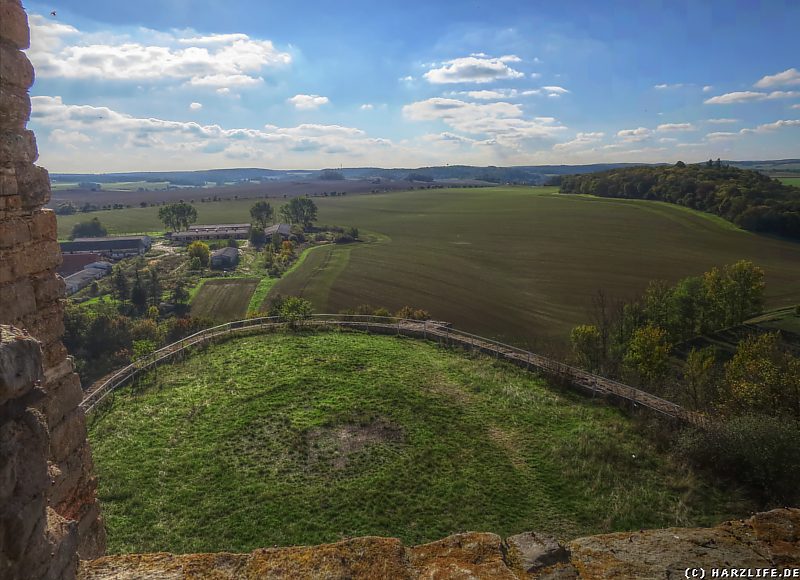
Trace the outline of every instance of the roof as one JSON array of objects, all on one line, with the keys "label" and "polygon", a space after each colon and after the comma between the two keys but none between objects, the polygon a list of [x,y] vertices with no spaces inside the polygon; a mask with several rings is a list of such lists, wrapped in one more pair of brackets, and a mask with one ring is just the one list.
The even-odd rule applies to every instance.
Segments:
[{"label": "roof", "polygon": [[126,237],[109,237],[87,238],[77,238],[68,242],[62,242],[60,245],[63,252],[76,251],[109,250],[138,249],[143,246],[148,246],[151,239],[147,236],[128,236]]},{"label": "roof", "polygon": [[195,232],[209,232],[250,229],[251,224],[247,223],[242,224],[223,224],[201,225],[193,225],[189,227],[187,231],[190,233]]},{"label": "roof", "polygon": [[265,229],[265,234],[268,236],[273,236],[276,232],[283,236],[287,236],[291,235],[291,226],[288,224],[279,223],[271,226]]},{"label": "roof", "polygon": [[225,247],[214,251],[210,254],[212,258],[219,258],[236,259],[239,254],[238,248],[229,247]]}]

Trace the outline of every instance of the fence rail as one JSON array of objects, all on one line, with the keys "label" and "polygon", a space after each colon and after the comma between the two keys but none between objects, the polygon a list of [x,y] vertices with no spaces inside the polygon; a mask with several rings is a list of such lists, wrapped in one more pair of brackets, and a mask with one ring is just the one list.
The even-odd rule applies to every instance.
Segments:
[{"label": "fence rail", "polygon": [[230,322],[203,330],[139,358],[90,389],[80,405],[87,414],[92,412],[115,390],[129,383],[141,374],[185,355],[188,349],[243,334],[272,332],[291,325],[306,328],[350,328],[378,334],[394,334],[434,341],[447,346],[456,346],[497,357],[527,369],[533,369],[560,380],[585,393],[625,402],[654,411],[666,417],[697,426],[705,426],[705,417],[659,397],[611,379],[606,378],[514,346],[452,328],[447,322],[424,321],[365,315],[315,314],[297,321],[289,322],[278,317],[263,317]]}]

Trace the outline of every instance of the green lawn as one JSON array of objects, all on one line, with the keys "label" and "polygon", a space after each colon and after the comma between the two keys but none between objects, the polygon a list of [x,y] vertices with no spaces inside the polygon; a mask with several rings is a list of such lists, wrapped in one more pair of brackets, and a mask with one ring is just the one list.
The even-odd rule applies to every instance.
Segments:
[{"label": "green lawn", "polygon": [[[767,306],[777,307],[800,302],[799,244],[747,233],[715,216],[664,203],[556,194],[555,188],[499,187],[495,188],[429,190],[317,199],[320,223],[357,227],[363,232],[373,232],[382,243],[360,243],[333,250],[329,261],[322,267],[320,253],[277,283],[270,292],[300,291],[314,302],[317,312],[334,312],[367,303],[396,310],[405,305],[427,310],[436,318],[450,321],[461,328],[534,348],[564,340],[571,326],[588,320],[593,294],[600,288],[615,299],[638,296],[652,279],[672,281],[744,258],[753,260],[767,271]],[[93,213],[113,232],[158,230],[157,208],[136,208],[127,210]],[[201,223],[247,221],[252,200],[196,204]],[[68,233],[77,216],[59,218],[60,235]]]},{"label": "green lawn", "polygon": [[332,332],[248,337],[214,346],[179,363],[162,368],[134,391],[119,391],[112,406],[90,417],[89,430],[111,553],[167,551],[173,552],[246,551],[263,546],[323,543],[361,535],[397,536],[412,545],[466,530],[492,531],[505,536],[531,529],[565,538],[599,532],[676,525],[704,525],[747,513],[753,507],[734,491],[717,489],[654,447],[619,409],[547,386],[542,380],[506,364],[442,350],[429,343],[409,339]]},{"label": "green lawn", "polygon": [[792,185],[798,187],[800,187],[800,176],[796,177],[779,177],[778,179],[783,183],[788,185]]}]

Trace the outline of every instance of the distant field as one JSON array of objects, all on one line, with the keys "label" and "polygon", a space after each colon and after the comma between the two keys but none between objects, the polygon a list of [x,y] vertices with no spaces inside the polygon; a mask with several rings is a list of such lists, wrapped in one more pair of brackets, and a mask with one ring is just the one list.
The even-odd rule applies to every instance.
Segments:
[{"label": "distant field", "polygon": [[243,319],[246,315],[250,299],[259,284],[259,279],[213,279],[205,282],[191,301],[191,312],[193,316],[222,321]]},{"label": "distant field", "polygon": [[[553,336],[563,341],[572,325],[587,320],[592,296],[598,288],[619,299],[635,296],[653,279],[677,280],[745,257],[766,269],[769,307],[780,307],[800,302],[800,245],[745,232],[720,218],[666,203],[561,195],[553,188],[499,188],[430,190],[318,199],[320,223],[353,226],[382,235],[382,243],[353,244],[335,251],[324,266],[321,253],[273,286],[272,292],[300,291],[314,301],[316,310],[334,312],[366,303],[395,310],[406,304],[428,310],[434,317],[452,322],[464,329],[538,348],[551,344]],[[93,213],[114,233],[160,230],[156,208]],[[247,221],[252,199],[197,205],[200,223]],[[86,216],[59,217],[59,236],[67,236],[72,224]]]},{"label": "distant field", "polygon": [[108,538],[108,553],[247,551],[266,546],[315,544],[368,535],[398,537],[411,545],[470,530],[483,530],[504,536],[534,530],[563,539],[600,532],[680,525],[706,525],[747,514],[754,507],[735,490],[721,488],[656,447],[620,409],[552,387],[521,369],[483,357],[473,358],[410,339],[330,332],[247,337],[213,346],[185,361],[163,367],[135,388],[117,391],[112,407],[91,416],[89,428]]},{"label": "distant field", "polygon": [[269,304],[269,298],[278,294],[285,295],[301,296],[317,304],[327,304],[330,289],[347,264],[352,246],[329,244],[314,248],[309,251],[304,261],[295,270],[277,281],[262,304],[262,309],[266,309]]},{"label": "distant field", "polygon": [[800,187],[800,177],[780,177],[779,180],[785,184]]}]

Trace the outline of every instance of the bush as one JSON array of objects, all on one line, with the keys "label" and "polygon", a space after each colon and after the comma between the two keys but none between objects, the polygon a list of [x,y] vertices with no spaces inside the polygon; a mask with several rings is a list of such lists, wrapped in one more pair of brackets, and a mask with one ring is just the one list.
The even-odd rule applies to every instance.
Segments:
[{"label": "bush", "polygon": [[800,488],[797,483],[800,478],[800,421],[789,420],[760,415],[743,415],[713,424],[705,431],[690,431],[683,434],[679,440],[679,449],[686,458],[700,466],[711,467],[720,474],[750,486],[762,495],[766,501],[793,504],[800,500]]},{"label": "bush", "polygon": [[70,237],[72,239],[86,237],[103,237],[107,235],[107,230],[96,217],[87,222],[79,222],[74,225]]}]

